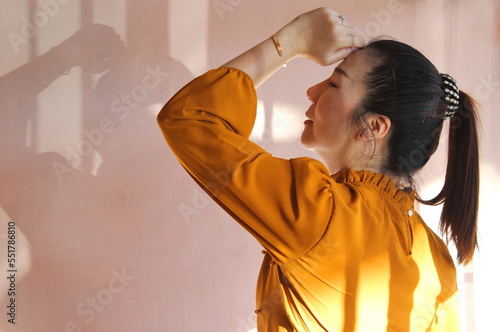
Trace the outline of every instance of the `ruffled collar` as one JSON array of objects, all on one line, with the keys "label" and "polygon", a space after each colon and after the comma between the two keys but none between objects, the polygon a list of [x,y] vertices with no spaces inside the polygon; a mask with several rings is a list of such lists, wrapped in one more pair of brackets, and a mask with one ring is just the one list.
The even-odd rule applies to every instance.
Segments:
[{"label": "ruffled collar", "polygon": [[350,169],[348,170],[342,170],[332,175],[331,178],[336,182],[342,184],[350,183],[356,185],[362,184],[372,186],[395,201],[407,210],[413,207],[415,199],[415,190],[408,192],[403,189],[398,188],[392,179],[388,175],[380,173],[373,173],[369,171],[357,171]]}]

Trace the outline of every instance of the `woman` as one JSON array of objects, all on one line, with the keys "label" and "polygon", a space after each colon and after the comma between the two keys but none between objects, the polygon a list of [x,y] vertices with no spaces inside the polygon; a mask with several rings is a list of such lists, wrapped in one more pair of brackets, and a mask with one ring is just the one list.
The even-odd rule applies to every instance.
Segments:
[{"label": "woman", "polygon": [[[413,48],[395,41],[375,41],[364,47],[364,41],[345,21],[345,17],[330,9],[322,8],[300,15],[270,38],[222,66],[195,79],[175,95],[159,113],[158,122],[169,145],[187,171],[212,197],[263,245],[265,256],[257,286],[257,324],[260,331],[459,331],[456,276],[454,264],[444,243],[426,225],[414,208],[415,199],[420,200],[413,189],[412,176],[423,167],[437,147],[443,123],[450,119],[449,156],[445,184],[439,195],[425,204],[444,204],[440,227],[457,246],[459,263],[469,263],[475,250],[478,189],[478,154],[475,111],[471,98],[459,90],[451,77],[440,74],[426,58]],[[323,159],[324,163],[308,158],[286,160],[274,157],[248,140],[254,123],[256,103],[255,87],[294,57],[304,57],[325,66],[343,59],[328,79],[306,90],[311,103],[301,140],[305,147],[314,151]]]}]

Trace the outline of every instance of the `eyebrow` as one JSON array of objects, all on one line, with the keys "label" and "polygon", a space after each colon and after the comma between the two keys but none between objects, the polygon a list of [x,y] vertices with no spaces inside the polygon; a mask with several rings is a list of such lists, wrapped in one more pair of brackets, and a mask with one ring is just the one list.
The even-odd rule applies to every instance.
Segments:
[{"label": "eyebrow", "polygon": [[350,79],[346,72],[342,69],[338,67],[337,66],[334,70],[334,72],[339,73],[337,74],[343,75],[348,78]]}]

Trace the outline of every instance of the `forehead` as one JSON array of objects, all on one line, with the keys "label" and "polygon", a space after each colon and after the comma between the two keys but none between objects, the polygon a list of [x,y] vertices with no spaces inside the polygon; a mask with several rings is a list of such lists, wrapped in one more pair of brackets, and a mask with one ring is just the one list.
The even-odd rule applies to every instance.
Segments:
[{"label": "forehead", "polygon": [[361,81],[365,74],[370,68],[370,63],[367,55],[367,51],[363,49],[353,52],[347,57],[335,68],[334,72],[341,74],[345,73],[351,80],[357,81]]}]

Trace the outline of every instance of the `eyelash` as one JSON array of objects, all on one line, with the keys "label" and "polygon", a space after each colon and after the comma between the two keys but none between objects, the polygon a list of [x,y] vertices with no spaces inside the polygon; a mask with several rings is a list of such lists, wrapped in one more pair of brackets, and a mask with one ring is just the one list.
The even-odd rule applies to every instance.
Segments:
[{"label": "eyelash", "polygon": [[337,88],[337,85],[334,83],[333,82],[329,82],[329,86],[332,87]]}]

